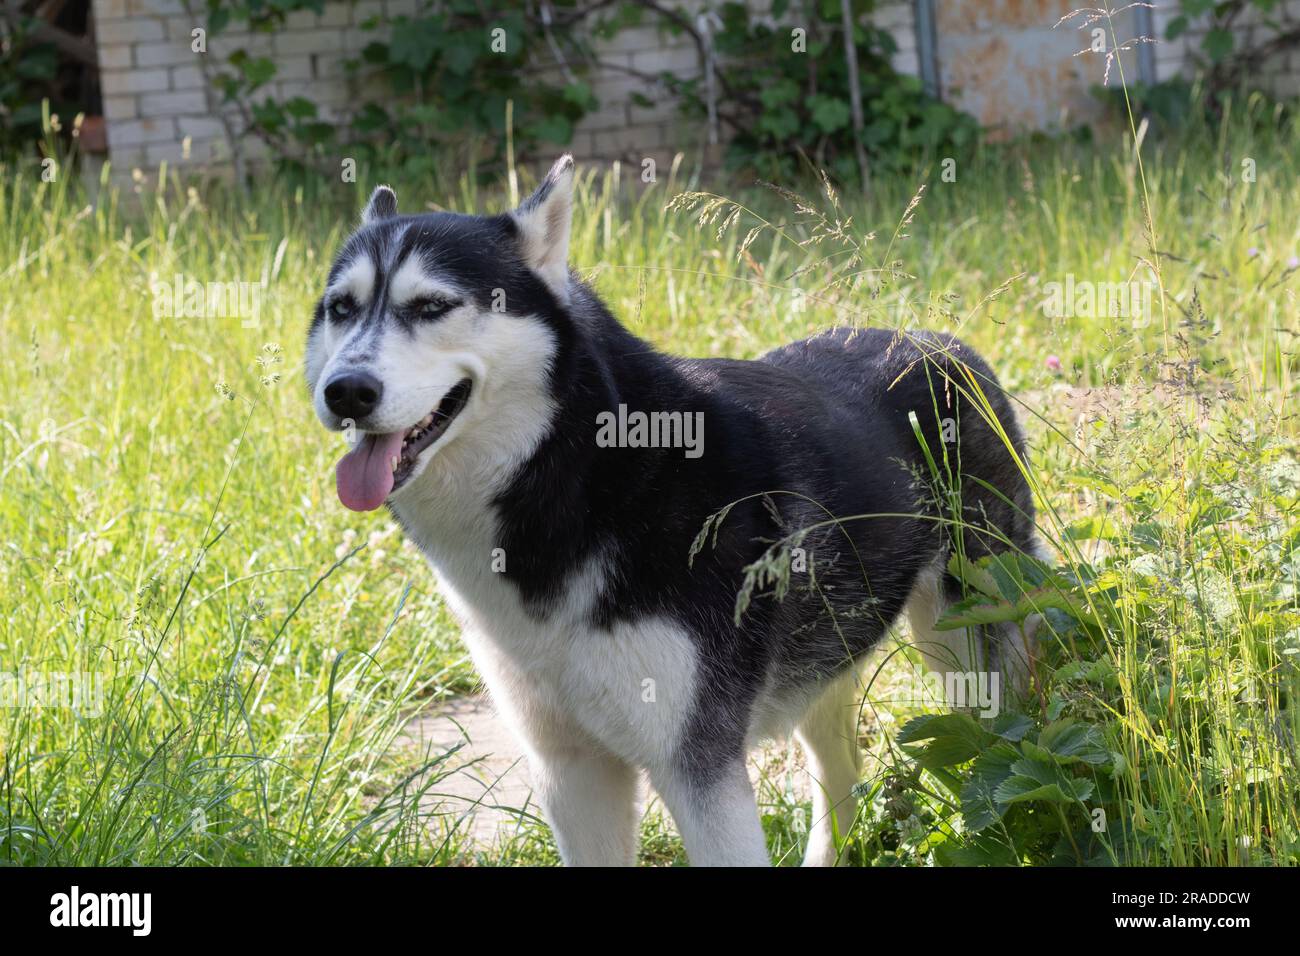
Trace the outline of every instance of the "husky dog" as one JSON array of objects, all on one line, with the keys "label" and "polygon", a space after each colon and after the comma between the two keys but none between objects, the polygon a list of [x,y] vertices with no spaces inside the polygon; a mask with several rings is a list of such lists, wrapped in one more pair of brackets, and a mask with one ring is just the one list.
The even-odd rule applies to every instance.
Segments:
[{"label": "husky dog", "polygon": [[[495,703],[524,746],[537,794],[567,865],[632,864],[636,861],[641,771],[661,796],[695,865],[769,865],[746,755],[760,738],[796,731],[814,782],[814,814],[804,863],[835,864],[855,816],[852,789],[858,780],[858,666],[907,606],[916,640],[934,671],[996,673],[1023,687],[1026,647],[997,629],[974,635],[935,630],[936,617],[959,591],[944,568],[958,542],[967,556],[1034,547],[1032,499],[1018,463],[1024,444],[1013,413],[987,365],[953,337],[838,328],[747,361],[682,359],[663,355],[625,329],[567,265],[575,166],[566,155],[520,208],[503,215],[399,214],[394,192],[379,186],[331,269],[307,337],[306,374],[318,418],[330,430],[352,429],[359,442],[337,465],[337,495],[350,510],[388,509],[429,561]],[[950,513],[956,486],[960,486],[960,520]],[[686,447],[688,422],[703,426]]]}]

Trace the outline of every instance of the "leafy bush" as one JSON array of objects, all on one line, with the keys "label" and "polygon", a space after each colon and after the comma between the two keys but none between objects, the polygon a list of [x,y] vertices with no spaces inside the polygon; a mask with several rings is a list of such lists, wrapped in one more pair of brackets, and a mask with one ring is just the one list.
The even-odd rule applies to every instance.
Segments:
[{"label": "leafy bush", "polygon": [[[500,159],[505,151],[506,102],[513,103],[513,132],[518,150],[527,153],[542,143],[568,144],[577,121],[599,105],[589,85],[580,78],[583,67],[598,62],[586,36],[608,37],[651,16],[668,32],[690,33],[704,47],[699,29],[675,11],[649,4],[630,4],[585,31],[571,29],[602,6],[558,3],[551,26],[524,12],[486,13],[472,0],[453,0],[416,16],[366,24],[377,36],[347,67],[355,80],[377,78],[388,93],[380,103],[373,95],[343,124],[331,124],[305,96],[279,103],[263,92],[276,73],[274,60],[236,50],[216,81],[229,103],[240,105],[250,130],[272,144],[281,160],[305,167],[344,148],[362,158],[383,150],[386,164],[416,174],[429,173],[434,158],[477,138],[487,144],[485,155],[472,150],[473,159]],[[730,166],[755,169],[773,179],[796,173],[798,153],[842,179],[856,176],[849,85],[838,0],[824,0],[808,15],[806,56],[773,55],[791,36],[754,18],[741,2],[722,7],[722,28],[715,32],[721,118],[733,135],[727,155]],[[951,153],[975,141],[976,121],[925,95],[918,80],[895,73],[888,61],[895,48],[891,35],[861,22],[873,4],[860,0],[854,4],[856,48],[866,121],[860,139],[875,168],[910,167],[920,154]],[[215,35],[237,21],[260,33],[279,28],[291,11],[323,9],[323,0],[209,0],[210,28]],[[705,115],[704,79],[661,76],[691,116]],[[563,81],[548,82],[535,50],[559,50],[569,68]],[[505,52],[492,52],[486,39],[492,29],[504,30]],[[789,4],[779,0],[772,11],[779,19]]]},{"label": "leafy bush", "polygon": [[[807,5],[797,23],[775,26],[754,17],[745,4],[731,1],[720,9],[723,26],[716,34],[719,84],[724,92],[718,104],[719,117],[734,134],[725,153],[731,168],[747,168],[777,182],[807,170],[800,157],[845,183],[858,178],[840,2],[823,0]],[[891,35],[862,21],[874,3],[858,1],[853,4],[855,47],[865,120],[861,140],[874,170],[911,169],[923,156],[950,155],[974,144],[978,131],[976,120],[926,95],[919,80],[896,73],[889,61],[897,47]],[[706,109],[704,81],[664,77],[683,96],[687,110],[702,116]],[[788,0],[775,0],[771,15],[779,24],[789,8]],[[804,54],[791,56],[792,44],[806,42]],[[791,32],[797,29],[807,31],[801,38]]]},{"label": "leafy bush", "polygon": [[[1211,99],[1216,100],[1220,94],[1253,79],[1258,67],[1266,58],[1296,47],[1300,42],[1300,25],[1279,15],[1287,12],[1276,0],[1179,0],[1179,13],[1168,22],[1165,39],[1172,40],[1184,35],[1197,20],[1204,19],[1207,28],[1197,44],[1200,63]],[[1242,29],[1251,21],[1257,21],[1267,28],[1262,30]]]},{"label": "leafy bush", "polygon": [[57,68],[57,55],[51,44],[30,42],[22,30],[20,18],[19,29],[11,33],[6,29],[0,40],[4,47],[5,56],[0,57],[0,145],[8,149],[18,143],[29,142],[39,136],[41,120],[40,96],[33,95],[33,87],[44,87],[53,81]]},{"label": "leafy bush", "polygon": [[[473,0],[452,0],[414,16],[400,16],[388,22],[373,17],[362,26],[376,35],[357,57],[344,62],[353,82],[375,82],[387,95],[372,95],[342,123],[326,121],[315,103],[302,96],[279,102],[263,92],[278,71],[274,60],[237,49],[215,81],[228,102],[242,107],[250,131],[274,145],[280,162],[299,167],[336,163],[341,151],[361,160],[382,152],[390,175],[427,175],[452,152],[470,147],[476,159],[501,159],[506,148],[507,102],[513,105],[512,135],[518,148],[527,152],[541,142],[567,144],[578,119],[598,105],[588,85],[574,76],[571,82],[548,83],[539,76],[539,65],[528,52],[539,47],[522,39],[537,34],[538,28],[522,10],[489,11]],[[257,33],[281,29],[288,14],[297,10],[322,11],[325,0],[209,0],[209,27],[217,35],[238,20]],[[573,51],[583,43],[571,31],[554,31],[553,36]],[[477,152],[486,143],[486,156]]]},{"label": "leafy bush", "polygon": [[[32,0],[9,0],[0,19],[0,156],[8,157],[37,148],[46,156],[51,155],[51,135],[60,140],[62,148],[71,146],[76,126],[72,117],[99,112],[98,72],[95,68],[95,48],[85,36],[87,4],[39,4]],[[43,119],[50,114],[57,117],[52,125]],[[69,48],[60,52],[59,42]]]}]

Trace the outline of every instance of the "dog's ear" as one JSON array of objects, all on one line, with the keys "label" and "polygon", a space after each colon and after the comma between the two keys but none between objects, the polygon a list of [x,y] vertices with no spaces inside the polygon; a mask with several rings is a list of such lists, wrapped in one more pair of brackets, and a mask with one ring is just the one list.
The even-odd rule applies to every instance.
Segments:
[{"label": "dog's ear", "polygon": [[362,225],[368,225],[379,220],[397,215],[397,199],[393,190],[388,185],[379,185],[373,192],[362,214]]},{"label": "dog's ear", "polygon": [[574,161],[571,155],[566,154],[555,163],[535,192],[511,214],[518,228],[521,254],[525,262],[547,285],[562,304],[568,302],[568,268],[567,261],[573,202]]}]

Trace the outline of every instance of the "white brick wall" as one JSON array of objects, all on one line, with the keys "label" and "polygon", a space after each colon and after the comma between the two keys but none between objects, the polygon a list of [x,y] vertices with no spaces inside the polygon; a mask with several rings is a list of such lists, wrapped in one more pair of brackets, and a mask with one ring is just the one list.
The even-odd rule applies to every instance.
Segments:
[{"label": "white brick wall", "polygon": [[[127,176],[135,165],[208,163],[227,159],[230,152],[219,117],[211,112],[201,57],[210,57],[209,66],[215,70],[235,48],[273,58],[279,67],[274,81],[258,93],[282,100],[302,95],[317,103],[325,117],[339,118],[361,100],[348,89],[342,61],[383,34],[361,28],[370,19],[388,20],[416,12],[417,0],[328,0],[321,16],[302,10],[289,15],[285,28],[272,35],[232,31],[207,38],[207,54],[192,52],[192,30],[206,26],[205,4],[191,0],[193,15],[187,12],[185,0],[93,0],[110,156],[118,175]],[[686,77],[700,74],[699,52],[689,35],[671,33],[648,20],[595,45],[604,67],[584,74],[602,104],[579,124],[569,148],[580,158],[670,158],[675,151],[699,144],[703,130],[681,118],[675,101],[659,83],[645,78],[667,71]],[[911,0],[883,0],[874,17],[894,34],[898,47],[894,65],[903,72],[918,73]],[[240,143],[250,157],[264,154],[263,145],[249,136]],[[770,8],[766,0],[750,0],[756,9]],[[650,101],[649,105],[631,102],[634,93]],[[550,72],[550,79],[559,79],[558,66]],[[684,9],[697,10],[697,0]]]},{"label": "white brick wall", "polygon": [[[1153,18],[1157,37],[1156,54],[1157,78],[1162,81],[1179,75],[1190,78],[1196,65],[1207,59],[1201,51],[1201,44],[1212,25],[1208,15],[1194,20],[1185,32],[1172,41],[1165,39],[1168,24],[1179,14],[1178,5],[1172,0],[1167,0],[1155,7]],[[1282,0],[1267,14],[1271,25],[1267,25],[1257,8],[1250,6],[1233,22],[1232,30],[1239,46],[1252,45],[1274,34],[1277,29],[1288,31],[1300,26],[1300,0]],[[1300,95],[1300,55],[1293,51],[1284,51],[1254,65],[1249,79],[1275,95],[1283,97]]]},{"label": "white brick wall", "polygon": [[906,75],[919,76],[920,68],[915,27],[914,5],[911,0],[884,0],[878,5],[872,19],[876,26],[887,31],[892,35],[897,47],[891,63],[895,70]]},{"label": "white brick wall", "polygon": [[[208,162],[229,156],[222,123],[209,109],[201,58],[208,55],[215,70],[235,48],[275,59],[278,69],[275,79],[259,93],[281,100],[303,95],[317,104],[325,117],[339,118],[360,99],[349,92],[342,61],[384,34],[361,28],[370,19],[388,20],[417,12],[417,0],[329,0],[321,16],[302,10],[288,16],[285,28],[272,35],[232,31],[207,38],[207,54],[192,52],[192,30],[207,26],[204,6],[193,0],[194,17],[187,13],[183,0],[93,0],[110,155],[118,175],[129,175],[131,165],[153,165],[165,158],[170,164]],[[625,72],[630,69],[655,74],[668,69],[688,76],[698,70],[696,50],[689,37],[672,35],[647,25],[623,31],[599,50],[616,67],[587,75],[603,105],[580,124],[570,148],[581,157],[609,157],[636,150],[660,150],[675,138],[669,131],[681,121],[665,91]],[[629,97],[635,90],[655,102],[650,108],[631,104]],[[244,139],[241,144],[252,156],[261,152],[260,145]],[[187,153],[181,140],[190,139]]]}]

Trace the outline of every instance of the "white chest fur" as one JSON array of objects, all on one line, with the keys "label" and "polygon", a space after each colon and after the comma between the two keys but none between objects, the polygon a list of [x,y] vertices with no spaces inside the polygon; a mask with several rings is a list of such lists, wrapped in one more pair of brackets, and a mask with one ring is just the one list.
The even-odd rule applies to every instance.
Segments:
[{"label": "white chest fur", "polygon": [[606,565],[598,556],[567,577],[560,598],[540,617],[530,612],[508,575],[510,555],[495,551],[495,518],[485,500],[467,501],[468,489],[455,502],[444,499],[431,509],[399,505],[399,513],[412,538],[428,558],[438,578],[443,597],[463,628],[464,638],[496,704],[531,751],[595,744],[642,768],[669,764],[695,696],[696,656],[692,641],[675,623],[660,617],[647,617],[601,629],[589,622],[605,586]]}]

